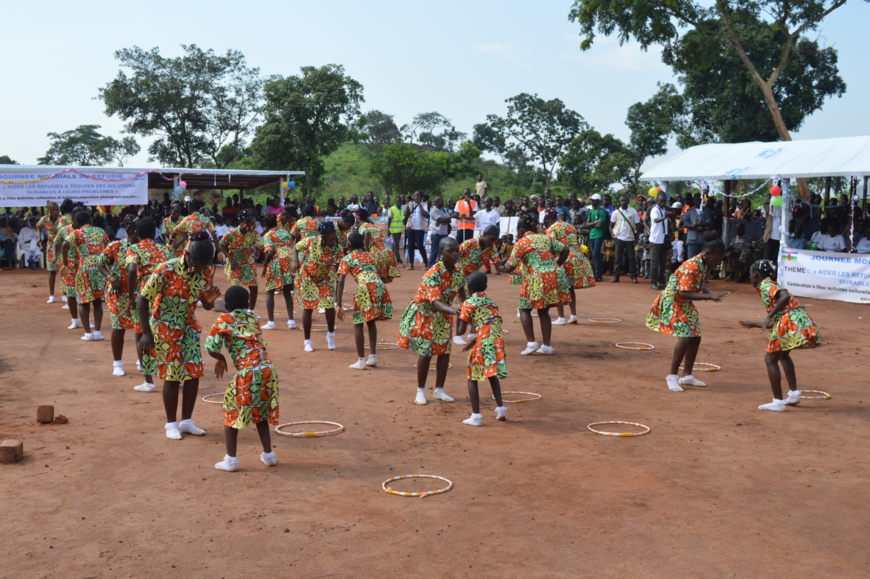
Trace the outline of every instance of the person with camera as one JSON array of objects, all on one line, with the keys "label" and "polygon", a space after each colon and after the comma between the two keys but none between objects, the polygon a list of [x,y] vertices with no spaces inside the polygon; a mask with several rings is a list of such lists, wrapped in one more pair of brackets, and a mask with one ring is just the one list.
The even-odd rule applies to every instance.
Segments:
[{"label": "person with camera", "polygon": [[656,199],[656,203],[649,212],[650,226],[650,269],[651,289],[662,291],[665,286],[665,266],[667,258],[668,243],[670,239],[670,226],[669,221],[674,217],[674,212],[666,207],[667,197],[666,193],[658,192]]},{"label": "person with camera", "polygon": [[615,258],[612,282],[618,284],[620,275],[624,273],[626,261],[628,265],[628,274],[633,283],[637,283],[637,262],[635,252],[635,247],[640,219],[636,210],[629,206],[629,198],[623,194],[618,201],[619,205],[612,211],[610,220],[612,233],[615,241]]}]

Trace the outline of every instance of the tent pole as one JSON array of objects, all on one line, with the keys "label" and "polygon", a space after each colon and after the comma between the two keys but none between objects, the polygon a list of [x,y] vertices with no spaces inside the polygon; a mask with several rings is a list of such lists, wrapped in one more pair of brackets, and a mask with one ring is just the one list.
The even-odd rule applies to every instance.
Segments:
[{"label": "tent pole", "polygon": [[732,180],[726,180],[724,186],[725,196],[723,202],[723,222],[721,236],[722,239],[727,245],[729,241],[729,234],[730,226],[729,222],[731,215],[730,202],[732,191]]},{"label": "tent pole", "polygon": [[827,218],[827,209],[830,197],[830,193],[832,181],[832,179],[830,176],[825,178],[825,182],[824,203],[822,211],[822,218]]}]

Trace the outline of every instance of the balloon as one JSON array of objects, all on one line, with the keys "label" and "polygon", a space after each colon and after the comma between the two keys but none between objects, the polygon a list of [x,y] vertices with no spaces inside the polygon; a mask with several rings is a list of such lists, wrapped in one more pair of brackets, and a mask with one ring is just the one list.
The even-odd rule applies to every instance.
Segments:
[{"label": "balloon", "polygon": [[288,181],[288,186],[291,190],[292,189],[296,187],[296,183],[294,181],[290,181],[289,183]]},{"label": "balloon", "polygon": [[772,197],[780,196],[782,192],[781,188],[777,186],[774,186],[770,188],[770,193]]},{"label": "balloon", "polygon": [[771,202],[770,202],[772,207],[782,207],[784,203],[784,199],[780,196],[776,196],[771,198]]},{"label": "balloon", "polygon": [[181,195],[184,191],[184,189],[179,185],[173,189],[172,195],[173,199],[179,199]]},{"label": "balloon", "polygon": [[184,181],[180,181],[179,184],[179,185],[182,189],[186,189],[187,185],[188,184]]},{"label": "balloon", "polygon": [[282,188],[285,190],[289,189],[289,186],[287,181],[283,181],[281,184]]}]

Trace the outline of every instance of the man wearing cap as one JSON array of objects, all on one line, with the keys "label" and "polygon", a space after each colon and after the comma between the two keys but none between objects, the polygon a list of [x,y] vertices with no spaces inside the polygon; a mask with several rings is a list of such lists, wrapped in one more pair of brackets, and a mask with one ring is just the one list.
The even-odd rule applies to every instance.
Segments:
[{"label": "man wearing cap", "polygon": [[594,261],[595,272],[594,273],[596,281],[602,282],[603,268],[601,251],[604,239],[604,227],[609,221],[609,215],[604,209],[600,208],[601,198],[600,194],[593,194],[590,198],[593,207],[586,212],[586,219],[584,229],[589,230],[589,239],[592,246],[592,250]]}]

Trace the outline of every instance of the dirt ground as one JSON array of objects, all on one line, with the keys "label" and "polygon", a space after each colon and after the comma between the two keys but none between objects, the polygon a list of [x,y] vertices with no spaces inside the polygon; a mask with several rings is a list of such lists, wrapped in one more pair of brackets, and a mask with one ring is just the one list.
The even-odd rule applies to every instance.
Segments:
[{"label": "dirt ground", "polygon": [[[491,291],[506,321],[509,374],[503,389],[541,393],[540,401],[508,405],[508,422],[496,422],[488,386],[483,386],[485,428],[472,428],[460,422],[470,414],[461,355],[455,355],[446,388],[458,401],[415,406],[415,356],[402,350],[381,351],[379,368],[364,373],[346,368],[355,358],[350,322],[338,327],[338,352],[327,351],[323,332],[314,333],[316,353],[303,354],[301,330],[289,331],[281,314],[276,331],[267,333],[269,350],[280,372],[281,420],[329,420],[344,424],[346,432],[327,438],[272,437],[280,465],[268,469],[257,460],[260,450],[254,429],[243,430],[239,443],[240,472],[227,474],[212,467],[224,454],[220,406],[198,402],[194,417],[208,435],[167,441],[160,394],[138,394],[131,335],[124,350],[128,376],[112,378],[108,315],[104,342],[82,342],[60,303],[48,306],[46,273],[22,270],[0,272],[3,301],[0,343],[0,437],[24,440],[25,460],[0,467],[0,501],[3,507],[0,577],[214,577],[252,575],[287,577],[469,577],[870,577],[870,478],[866,335],[870,312],[867,306],[803,299],[822,331],[824,347],[795,354],[800,387],[829,391],[831,400],[808,400],[784,413],[761,412],[755,407],[771,399],[763,363],[765,340],[761,331],[739,328],[738,318],[761,320],[764,312],[756,292],[746,284],[712,283],[733,292],[724,302],[699,304],[704,333],[699,361],[722,365],[719,373],[696,372],[709,386],[671,394],[664,383],[674,339],[645,329],[642,321],[655,296],[647,284],[607,283],[579,292],[581,325],[554,328],[555,357],[520,357],[525,342],[515,314],[517,291],[504,276],[490,276]],[[455,482],[452,492],[423,499],[392,496],[380,488],[386,478],[415,473],[435,474]],[[399,318],[421,275],[407,270],[391,287],[397,318],[379,326],[380,337],[394,342]],[[648,436],[616,438],[592,434],[586,424],[608,420],[638,421],[653,429]],[[37,404],[53,404],[69,424],[41,426],[35,420]],[[199,395],[222,391],[227,380],[215,380],[209,362]],[[619,341],[649,342],[655,350],[635,351],[613,347]],[[437,489],[438,481],[395,483],[400,490]],[[590,315],[622,318],[613,325],[589,323]],[[198,310],[199,322],[208,329],[215,314]],[[265,317],[262,295],[256,311]]]}]

